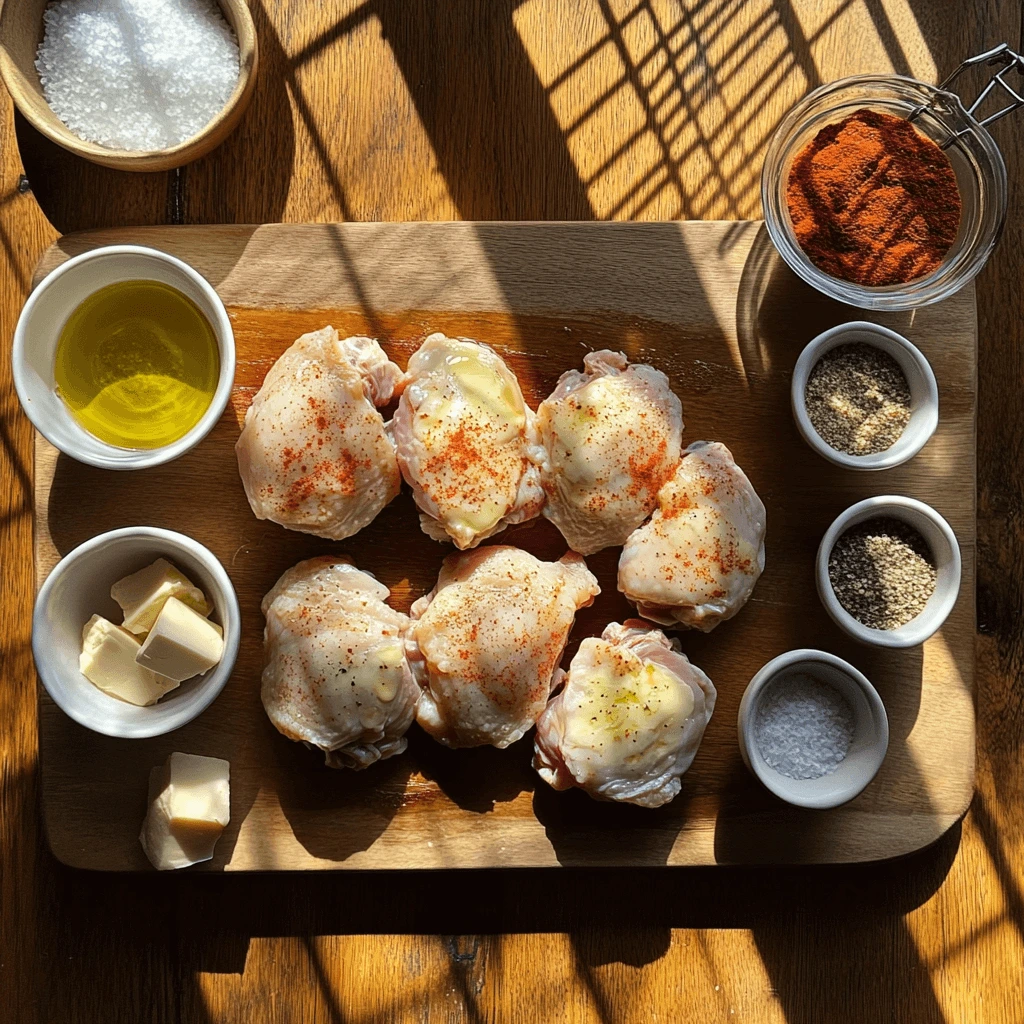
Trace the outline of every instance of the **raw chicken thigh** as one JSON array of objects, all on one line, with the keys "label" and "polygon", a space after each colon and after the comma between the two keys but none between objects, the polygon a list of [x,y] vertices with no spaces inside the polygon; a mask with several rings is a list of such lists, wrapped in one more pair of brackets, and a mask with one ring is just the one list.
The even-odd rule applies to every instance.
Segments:
[{"label": "raw chicken thigh", "polygon": [[765,565],[766,510],[743,471],[737,466],[728,448],[721,443],[700,441],[689,446],[674,476],[664,485],[658,495],[658,506],[649,522],[637,529],[626,541],[618,565],[618,587],[645,618],[667,626],[696,628],[708,632],[718,623],[735,615],[745,605]]},{"label": "raw chicken thigh", "polygon": [[571,663],[564,688],[552,699],[537,723],[534,768],[556,791],[579,786],[595,799],[625,802],[652,808],[670,802],[681,790],[680,776],[690,767],[716,704],[716,690],[710,679],[680,652],[678,643],[639,620],[629,620],[623,625],[611,623],[600,638],[585,638]]},{"label": "raw chicken thigh", "polygon": [[333,539],[346,539],[361,530],[399,493],[401,481],[393,442],[377,407],[388,404],[403,376],[398,366],[389,361],[377,341],[360,336],[341,340],[337,331],[330,327],[299,337],[272,366],[248,410],[236,450],[241,478],[254,515],[295,530]]},{"label": "raw chicken thigh", "polygon": [[412,624],[406,644],[410,664],[422,690],[416,714],[418,723],[438,741],[452,748],[491,744],[502,749],[518,740],[533,726],[547,703],[553,679],[578,608],[589,606],[601,589],[580,555],[568,551],[558,562],[545,562],[520,549],[508,546],[489,546],[469,553],[452,555],[444,560],[436,588],[411,606]]},{"label": "raw chicken thigh", "polygon": [[412,488],[424,531],[436,540],[452,540],[459,549],[470,548],[509,525],[538,516],[543,502],[538,466],[543,456],[537,442],[534,414],[525,404],[516,378],[495,351],[477,342],[434,334],[427,338],[408,363],[408,381],[393,422],[401,473]]},{"label": "raw chicken thigh", "polygon": [[405,656],[404,635],[409,619],[383,602],[390,594],[384,585],[342,559],[325,556],[303,561],[284,573],[260,606],[266,618],[262,703],[273,724],[285,736],[323,750],[328,766],[361,768],[404,751],[408,742],[404,737],[413,720],[419,692]]},{"label": "raw chicken thigh", "polygon": [[555,523],[572,549],[586,555],[621,543],[650,515],[656,504],[658,491],[679,464],[683,424],[681,404],[663,373],[645,364],[629,364],[624,354],[605,350],[586,354],[583,373],[573,369],[563,374],[553,394],[538,407],[537,420],[545,455],[541,480],[547,499],[543,514]]}]

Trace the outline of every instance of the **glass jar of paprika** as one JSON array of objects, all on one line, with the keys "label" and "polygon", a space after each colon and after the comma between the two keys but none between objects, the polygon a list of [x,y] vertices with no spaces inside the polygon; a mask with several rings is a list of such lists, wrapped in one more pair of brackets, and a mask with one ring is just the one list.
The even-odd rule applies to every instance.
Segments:
[{"label": "glass jar of paprika", "polygon": [[[963,63],[939,88],[902,76],[863,75],[844,79],[815,89],[785,116],[769,144],[762,173],[761,192],[767,231],[783,259],[802,279],[830,297],[861,308],[883,310],[910,309],[941,300],[958,291],[980,271],[998,240],[1008,203],[1006,172],[1000,151],[985,126],[1024,102],[1001,76],[1024,71],[1024,62],[1004,45]],[[925,244],[901,261],[885,244],[891,232],[880,231],[874,244],[857,252],[864,237],[844,233],[836,225],[825,223],[809,243],[807,231],[798,231],[792,214],[801,212],[793,202],[790,179],[795,165],[805,171],[812,145],[820,144],[822,130],[854,117],[883,125],[909,121],[923,138],[921,158],[927,161],[926,149],[936,153],[939,181],[922,179],[911,165],[905,194],[920,199],[931,188],[935,215],[928,224],[946,237],[938,250]],[[999,64],[1002,69],[968,109],[948,86],[968,67],[978,63]],[[1009,104],[987,117],[979,120],[978,107],[999,86],[1011,97]],[[842,172],[841,165],[823,166],[822,177]],[[922,268],[907,273],[908,280],[899,280],[901,265]],[[878,210],[884,216],[889,195],[880,193]],[[960,203],[958,224],[954,208],[957,190]],[[826,203],[820,209],[823,220],[831,213]],[[836,252],[825,251],[833,238]],[[888,116],[877,119],[865,111]]]}]

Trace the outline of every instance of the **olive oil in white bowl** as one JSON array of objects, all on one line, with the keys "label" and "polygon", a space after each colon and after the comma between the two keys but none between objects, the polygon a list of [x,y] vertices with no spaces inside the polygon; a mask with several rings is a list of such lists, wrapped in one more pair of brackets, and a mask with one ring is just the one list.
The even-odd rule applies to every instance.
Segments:
[{"label": "olive oil in white bowl", "polygon": [[66,321],[58,340],[55,363],[55,380],[58,392],[80,425],[103,442],[123,448],[157,449],[180,439],[200,421],[214,398],[221,363],[214,331],[197,305],[175,288],[158,281],[130,280],[107,285],[84,300]]},{"label": "olive oil in white bowl", "polygon": [[22,406],[37,429],[58,449],[81,462],[107,469],[137,469],[169,462],[192,448],[213,428],[228,403],[234,378],[235,354],[233,333],[224,305],[211,285],[193,268],[164,252],[137,246],[111,246],[87,252],[58,267],[39,284],[24,307],[15,332],[12,356],[15,384]]}]

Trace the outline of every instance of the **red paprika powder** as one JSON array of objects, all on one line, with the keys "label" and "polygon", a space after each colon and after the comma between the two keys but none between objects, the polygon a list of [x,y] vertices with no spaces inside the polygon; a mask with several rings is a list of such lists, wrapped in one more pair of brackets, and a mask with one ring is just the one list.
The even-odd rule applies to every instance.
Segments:
[{"label": "red paprika powder", "polygon": [[823,128],[796,156],[787,181],[787,204],[798,242],[810,260],[828,275],[863,285],[875,286],[903,284],[936,270],[957,237],[962,205],[955,174],[946,154],[905,119],[863,108],[841,121]]}]

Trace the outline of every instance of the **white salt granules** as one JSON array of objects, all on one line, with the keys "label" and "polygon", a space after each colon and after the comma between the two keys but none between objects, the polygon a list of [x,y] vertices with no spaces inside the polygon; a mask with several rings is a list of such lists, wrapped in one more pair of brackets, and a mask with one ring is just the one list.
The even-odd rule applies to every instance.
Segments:
[{"label": "white salt granules", "polygon": [[833,772],[847,755],[854,732],[854,714],[846,699],[834,688],[806,674],[795,673],[777,681],[767,690],[759,704],[755,724],[755,737],[760,753],[768,765],[781,774],[794,779],[814,779]]},{"label": "white salt granules", "polygon": [[146,151],[172,148],[198,133],[223,109],[239,78],[239,50],[237,39],[213,0],[57,0],[44,11],[45,30],[35,61],[46,100],[66,126],[83,139],[111,148]]}]

